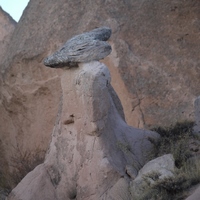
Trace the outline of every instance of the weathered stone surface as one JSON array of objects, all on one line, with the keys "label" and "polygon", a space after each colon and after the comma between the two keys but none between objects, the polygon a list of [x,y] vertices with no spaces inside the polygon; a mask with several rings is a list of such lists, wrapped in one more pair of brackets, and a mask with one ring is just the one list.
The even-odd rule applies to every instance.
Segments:
[{"label": "weathered stone surface", "polygon": [[[145,164],[141,170],[139,172],[137,177],[132,181],[131,182],[131,191],[134,197],[135,196],[139,196],[143,194],[144,192],[145,186],[148,187],[148,185],[147,181],[152,185],[154,184],[155,180],[156,179],[150,177],[155,177],[155,174],[157,174],[157,180],[159,179],[161,180],[167,177],[169,177],[173,176],[173,173],[175,169],[175,165],[173,155],[169,154],[162,156],[152,160]],[[144,179],[146,176],[146,180]]]},{"label": "weathered stone surface", "polygon": [[[147,161],[152,149],[152,145],[148,139],[149,137],[158,138],[157,133],[134,128],[127,125],[123,118],[120,102],[117,98],[113,99],[113,94],[115,93],[110,85],[111,78],[107,67],[103,64],[99,62],[89,62],[91,63],[80,64],[78,68],[72,68],[64,72],[61,79],[62,93],[62,97],[58,114],[54,129],[52,135],[52,140],[44,163],[27,175],[11,193],[7,200],[21,200],[44,199],[46,196],[46,191],[51,191],[51,197],[47,196],[49,200],[67,200],[71,199],[84,200],[98,200],[123,199],[123,194],[130,196],[128,192],[130,177],[126,172],[126,166],[132,166],[136,173]],[[73,117],[72,123],[65,123],[70,119]],[[37,189],[42,186],[41,190]]]},{"label": "weathered stone surface", "polygon": [[107,27],[100,27],[102,28],[97,28],[89,32],[88,32],[75,36],[66,42],[60,49],[50,56],[45,59],[44,61],[44,65],[55,68],[62,67],[69,67],[78,66],[78,63],[84,63],[92,61],[98,61],[106,57],[107,56],[111,53],[111,47],[106,41],[110,38],[111,34],[111,29]]},{"label": "weathered stone surface", "polygon": [[70,38],[76,35],[93,29],[100,26],[109,26],[113,32],[109,42],[112,47],[112,53],[104,61],[111,71],[113,87],[119,96],[122,103],[128,124],[137,127],[150,127],[154,125],[168,126],[178,120],[193,119],[193,101],[200,94],[199,51],[200,47],[199,32],[200,0],[186,1],[178,0],[174,1],[162,0],[158,1],[152,0],[132,0],[120,1],[116,0],[108,1],[96,0],[92,1],[76,0],[61,0],[57,1],[49,0],[30,0],[28,5],[14,31],[7,49],[0,64],[2,81],[0,77],[0,136],[7,160],[16,152],[12,147],[19,146],[22,151],[30,150],[32,152],[39,148],[45,151],[48,146],[58,107],[61,89],[60,84],[60,77],[61,71],[43,67],[43,59],[54,52]]},{"label": "weathered stone surface", "polygon": [[[27,64],[20,61],[25,59],[35,69],[33,62],[33,58],[40,63],[42,58],[54,51],[72,36],[79,33],[90,30],[96,26],[110,26],[113,30],[113,34],[111,39],[114,52],[106,59],[106,63],[112,74],[112,83],[122,102],[128,123],[137,127],[151,126],[155,124],[168,125],[177,120],[186,119],[193,119],[192,107],[194,98],[200,93],[198,87],[200,78],[198,73],[199,59],[198,49],[199,49],[198,31],[199,23],[198,24],[200,2],[197,0],[184,2],[180,0],[174,2],[163,0],[158,2],[150,1],[142,1],[136,0],[132,1],[120,2],[116,0],[111,2],[98,0],[90,2],[80,1],[69,1],[67,4],[65,0],[58,1],[55,6],[55,1],[42,1],[37,0],[30,2],[23,16],[18,25],[15,35],[12,40],[12,47],[10,46],[9,53],[3,67],[10,67],[15,68],[19,60],[21,68],[26,69]],[[11,61],[15,58],[15,62]],[[10,74],[13,74],[11,69]]]},{"label": "weathered stone surface", "polygon": [[9,14],[4,11],[1,7],[0,5],[0,60],[2,56],[6,46],[8,42],[10,37],[14,30],[16,25],[16,22],[11,18]]},{"label": "weathered stone surface", "polygon": [[[0,6],[0,64],[7,46],[10,38],[15,28],[16,23]],[[5,144],[2,140],[2,134],[3,126],[5,126],[6,122],[2,124],[0,119],[0,153],[0,183],[1,181],[0,190],[0,200],[4,200],[6,196],[8,193],[8,191],[1,187],[4,180],[4,174],[8,173],[8,166],[6,156],[6,151],[3,145],[4,144]],[[1,96],[2,96],[1,92],[2,92],[1,88],[2,83],[1,76],[2,75],[0,72],[0,105],[1,103]],[[1,116],[5,113],[0,109],[0,118],[4,117],[5,116]],[[2,67],[1,63],[0,66],[0,71]]]}]

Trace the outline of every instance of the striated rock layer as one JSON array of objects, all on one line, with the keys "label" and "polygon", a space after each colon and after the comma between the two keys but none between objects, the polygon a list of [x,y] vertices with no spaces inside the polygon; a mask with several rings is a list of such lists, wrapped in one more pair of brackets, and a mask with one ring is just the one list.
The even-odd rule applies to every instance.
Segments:
[{"label": "striated rock layer", "polygon": [[61,48],[51,55],[47,57],[44,61],[44,65],[48,66],[49,67],[56,68],[69,67],[67,68],[78,66],[78,63],[84,63],[92,61],[98,61],[103,59],[111,53],[111,46],[106,41],[110,38],[111,34],[111,29],[107,27],[100,27],[88,32],[75,36],[66,42]]},{"label": "striated rock layer", "polygon": [[[129,182],[133,176],[136,176],[138,171],[148,160],[152,150],[152,145],[147,138],[152,138],[156,139],[158,137],[157,133],[133,128],[127,125],[124,120],[123,110],[120,102],[115,92],[110,84],[111,79],[108,69],[104,64],[97,62],[89,62],[91,63],[80,64],[78,68],[72,68],[64,72],[61,79],[62,91],[62,97],[56,123],[53,130],[51,143],[44,163],[40,165],[27,175],[9,195],[8,200],[31,200],[35,199],[54,200],[68,200],[72,199],[83,200],[97,200],[124,199],[124,194],[129,200]],[[128,166],[132,170],[127,171]]]}]

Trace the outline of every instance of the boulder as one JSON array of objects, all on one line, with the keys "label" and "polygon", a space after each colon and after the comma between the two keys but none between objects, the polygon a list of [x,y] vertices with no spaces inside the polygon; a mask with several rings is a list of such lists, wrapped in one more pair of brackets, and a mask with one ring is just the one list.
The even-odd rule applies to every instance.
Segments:
[{"label": "boulder", "polygon": [[[16,22],[11,18],[9,14],[4,11],[0,6],[0,64],[3,57],[5,52],[11,36],[15,28],[16,24]],[[4,174],[7,174],[8,172],[8,165],[5,153],[6,151],[3,145],[4,144],[5,144],[2,140],[2,133],[1,131],[4,129],[2,128],[5,124],[6,123],[1,123],[1,119],[0,121],[0,125],[1,129],[0,133],[0,175],[0,184],[1,182],[0,189],[0,200],[4,200],[8,192],[3,186],[5,186],[5,179]],[[1,89],[2,83],[2,75],[0,72],[0,87]],[[0,106],[1,104],[2,90],[0,89]],[[3,118],[3,116],[2,116],[4,112],[2,110],[0,111],[1,115],[0,118]],[[0,71],[2,67],[1,63],[0,66]]]},{"label": "boulder", "polygon": [[167,154],[160,157],[154,159],[145,164],[142,169],[141,168],[136,178],[133,181],[132,180],[130,185],[132,194],[134,196],[138,196],[142,195],[145,191],[147,187],[152,186],[155,184],[155,181],[161,180],[165,178],[174,176],[173,172],[175,171],[175,164],[174,160],[173,155],[169,154]]},{"label": "boulder", "polygon": [[98,200],[123,199],[125,194],[130,198],[128,191],[131,178],[126,170],[128,166],[132,166],[135,173],[148,161],[153,147],[148,138],[158,138],[158,134],[154,132],[134,128],[127,125],[125,121],[122,106],[115,92],[110,83],[111,79],[108,68],[103,64],[96,61],[88,63],[81,63],[78,68],[64,69],[61,79],[62,96],[56,122],[52,134],[52,138],[46,158],[43,164],[37,167],[25,177],[11,193],[7,200],[31,200],[35,199],[62,200],[76,199],[87,200]]},{"label": "boulder", "polygon": [[107,27],[100,27],[102,28],[97,28],[89,32],[88,32],[75,36],[66,42],[60,49],[50,56],[47,57],[44,61],[44,65],[54,68],[63,67],[70,67],[77,66],[79,62],[80,63],[84,63],[92,61],[98,61],[104,58],[110,54],[111,52],[111,47],[108,42],[104,42],[109,39],[111,35],[111,29]]}]

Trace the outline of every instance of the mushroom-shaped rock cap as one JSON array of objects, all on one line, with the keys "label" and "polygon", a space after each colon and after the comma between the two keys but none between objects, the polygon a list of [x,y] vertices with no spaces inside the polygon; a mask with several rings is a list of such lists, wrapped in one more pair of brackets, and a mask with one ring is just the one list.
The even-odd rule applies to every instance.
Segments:
[{"label": "mushroom-shaped rock cap", "polygon": [[77,66],[78,63],[84,63],[92,61],[97,61],[102,59],[109,55],[111,52],[111,46],[106,41],[110,38],[111,34],[111,29],[107,27],[100,27],[102,28],[97,28],[89,32],[86,32],[82,34],[74,36],[74,37],[69,40],[57,51],[53,54],[48,57],[44,60],[44,65],[54,68],[69,67]]}]

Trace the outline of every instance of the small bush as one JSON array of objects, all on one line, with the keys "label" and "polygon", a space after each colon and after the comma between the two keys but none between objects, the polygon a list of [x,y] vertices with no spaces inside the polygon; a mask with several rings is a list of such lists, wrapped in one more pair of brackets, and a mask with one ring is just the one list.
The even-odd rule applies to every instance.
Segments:
[{"label": "small bush", "polygon": [[178,122],[175,126],[165,127],[166,128],[159,127],[152,129],[154,131],[160,134],[161,138],[157,141],[150,141],[155,144],[154,145],[155,149],[153,157],[157,157],[162,156],[162,155],[171,153],[174,156],[175,162],[176,167],[180,168],[187,160],[189,158],[192,156],[192,152],[190,151],[189,144],[190,139],[194,138],[195,137],[192,133],[193,125],[194,127],[194,122],[184,121],[186,122]]},{"label": "small bush", "polygon": [[9,167],[12,167],[11,180],[12,184],[16,185],[31,171],[38,165],[42,163],[43,163],[44,159],[45,152],[43,151],[38,148],[33,152],[29,150],[23,151],[17,146],[18,147],[12,147],[15,148],[16,153],[11,157],[11,161],[12,165]]},{"label": "small bush", "polygon": [[[155,172],[152,174],[148,174],[148,177],[144,177],[144,181],[146,182],[146,187],[142,196],[132,198],[135,200],[180,200],[184,199],[187,195],[187,189],[196,184],[200,182],[200,160],[194,157],[194,155],[190,148],[190,141],[193,140],[195,141],[200,139],[195,136],[192,133],[194,122],[190,122],[186,121],[187,122],[180,122],[173,126],[163,128],[161,127],[155,128],[151,130],[158,132],[161,136],[159,140],[155,141],[151,139],[152,140],[149,141],[153,143],[155,148],[154,155],[152,155],[152,159],[167,154],[173,154],[175,161],[176,169],[173,177],[164,178],[163,180],[159,179],[159,175],[156,175]],[[148,178],[154,179],[154,185],[148,183],[149,179]]]},{"label": "small bush", "polygon": [[[161,180],[155,175],[155,171],[153,174],[149,174],[143,179],[147,182],[147,186],[144,190],[144,192],[142,196],[136,198],[135,196],[134,200],[178,200],[185,199],[186,196],[187,198],[187,192],[186,192],[191,186],[196,184],[200,182],[200,171],[199,164],[200,166],[200,161],[196,160],[192,162],[191,161],[186,163],[185,164],[182,168],[176,170],[174,176],[172,177],[168,177]],[[152,178],[153,177],[154,181],[155,181],[153,185],[149,184],[148,183],[148,178]]]}]

